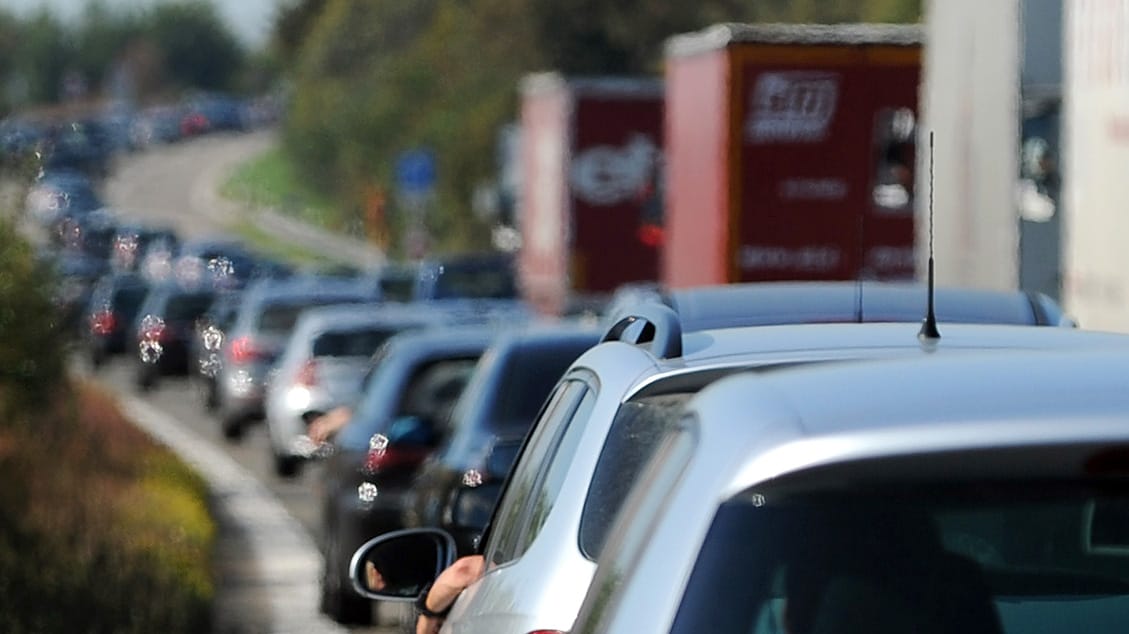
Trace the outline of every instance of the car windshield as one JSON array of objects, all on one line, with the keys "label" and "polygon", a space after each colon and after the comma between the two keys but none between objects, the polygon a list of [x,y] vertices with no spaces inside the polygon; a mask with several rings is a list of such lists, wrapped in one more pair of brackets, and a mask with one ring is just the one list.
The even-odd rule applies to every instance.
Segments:
[{"label": "car windshield", "polygon": [[461,267],[457,265],[442,265],[436,281],[435,298],[440,299],[474,298],[479,299],[504,299],[517,297],[514,271],[508,266],[488,267]]},{"label": "car windshield", "polygon": [[721,505],[705,538],[671,632],[729,632],[746,634],[844,632],[1100,632],[1121,630],[1129,599],[1129,487],[1123,482],[1031,481],[975,481],[853,486],[846,482],[816,490],[777,490],[771,485],[745,493]]}]

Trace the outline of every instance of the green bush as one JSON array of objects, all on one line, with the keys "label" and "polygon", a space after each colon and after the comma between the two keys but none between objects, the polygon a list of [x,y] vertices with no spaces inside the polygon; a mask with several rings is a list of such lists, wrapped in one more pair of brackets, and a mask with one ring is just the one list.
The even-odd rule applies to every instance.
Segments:
[{"label": "green bush", "polygon": [[56,406],[35,415],[36,424],[48,430],[68,429],[69,433],[32,433],[26,424],[0,431],[0,476],[7,485],[0,495],[0,631],[13,633],[71,631],[179,634],[209,631],[214,590],[210,564],[216,528],[207,508],[207,488],[197,475],[125,420],[109,397],[90,386],[80,385],[74,392],[55,395]]},{"label": "green bush", "polygon": [[29,244],[18,235],[15,224],[0,212],[0,416],[10,421],[6,408],[27,409],[42,405],[52,389],[62,381],[64,374],[64,351],[65,339],[54,316],[56,312],[50,296],[50,289],[54,286],[51,274],[35,257]]},{"label": "green bush", "polygon": [[215,527],[207,506],[207,490],[202,479],[126,420],[110,397],[89,385],[71,382],[65,371],[65,344],[50,296],[52,276],[35,258],[31,247],[18,235],[13,223],[0,214],[0,483],[0,608],[0,632],[16,634],[61,631],[171,634],[205,632],[210,629],[213,588],[211,564]]}]

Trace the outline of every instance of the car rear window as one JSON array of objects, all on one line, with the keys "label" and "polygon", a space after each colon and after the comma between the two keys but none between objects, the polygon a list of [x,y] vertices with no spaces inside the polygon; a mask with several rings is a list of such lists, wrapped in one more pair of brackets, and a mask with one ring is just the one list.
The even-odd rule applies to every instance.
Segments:
[{"label": "car rear window", "polygon": [[527,425],[532,423],[550,392],[571,364],[595,342],[563,341],[545,345],[528,353],[514,352],[505,361],[506,367],[500,376],[502,385],[507,387],[502,390],[495,390],[496,400],[489,419],[496,427],[518,423]]},{"label": "car rear window", "polygon": [[580,530],[580,546],[582,554],[593,560],[597,559],[607,540],[609,528],[633,484],[638,478],[643,468],[659,447],[663,439],[678,421],[684,405],[690,398],[689,392],[641,398],[622,404],[616,415],[602,449],[590,484],[581,519]]},{"label": "car rear window", "polygon": [[257,330],[267,333],[285,333],[292,330],[302,312],[309,307],[333,304],[358,303],[363,302],[363,298],[333,296],[329,297],[310,298],[273,303],[269,303],[263,306],[255,324]]},{"label": "car rear window", "polygon": [[371,328],[341,331],[327,332],[316,337],[313,344],[313,357],[349,357],[356,356],[369,357],[377,351],[383,342],[401,330],[385,328]]},{"label": "car rear window", "polygon": [[170,321],[182,321],[193,320],[202,315],[208,310],[214,298],[211,293],[193,293],[191,294],[173,295],[169,299],[164,318]]},{"label": "car rear window", "polygon": [[513,270],[507,266],[500,266],[496,268],[481,267],[469,268],[459,268],[454,265],[446,265],[441,268],[441,273],[436,281],[435,294],[436,299],[466,298],[495,299],[513,298],[517,296],[516,284]]},{"label": "car rear window", "polygon": [[1129,541],[1125,528],[1129,519],[1129,491],[1123,482],[994,481],[853,486],[844,481],[820,491],[791,491],[768,485],[734,498],[719,508],[696,561],[671,632],[778,632],[786,616],[790,633],[821,631],[829,623],[867,625],[850,631],[987,632],[1102,632],[1122,630],[1129,601]]},{"label": "car rear window", "polygon": [[127,286],[116,289],[113,295],[112,305],[126,315],[132,315],[136,314],[148,291],[146,287],[138,285],[139,286]]}]

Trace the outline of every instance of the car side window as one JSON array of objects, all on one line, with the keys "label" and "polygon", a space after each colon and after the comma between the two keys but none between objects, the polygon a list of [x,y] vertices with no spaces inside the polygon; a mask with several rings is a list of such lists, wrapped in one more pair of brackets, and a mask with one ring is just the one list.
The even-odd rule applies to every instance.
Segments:
[{"label": "car side window", "polygon": [[520,541],[518,556],[523,553],[536,538],[553,506],[562,487],[569,467],[578,448],[580,439],[586,426],[584,422],[589,416],[595,403],[595,391],[586,390],[579,404],[558,434],[551,454],[543,465],[544,476],[540,478],[529,503],[529,518]]},{"label": "car side window", "polygon": [[559,385],[550,396],[544,409],[532,428],[531,435],[510,476],[510,480],[496,510],[489,541],[485,551],[487,560],[491,566],[503,565],[515,559],[523,552],[525,527],[529,514],[527,510],[548,463],[559,444],[564,430],[589,390],[588,385],[580,380],[566,380]]}]

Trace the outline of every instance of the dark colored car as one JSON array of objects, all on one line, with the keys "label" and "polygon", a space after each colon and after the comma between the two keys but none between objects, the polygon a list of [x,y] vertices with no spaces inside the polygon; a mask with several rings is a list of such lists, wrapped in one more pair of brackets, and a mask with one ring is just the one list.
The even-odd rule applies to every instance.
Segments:
[{"label": "dark colored car", "polygon": [[189,115],[199,117],[202,127],[198,132],[239,131],[245,129],[246,125],[240,101],[230,96],[219,94],[203,95],[191,100],[187,106]]},{"label": "dark colored car", "polygon": [[320,582],[321,610],[340,623],[365,624],[371,621],[372,604],[354,591],[349,578],[349,561],[355,549],[372,537],[402,527],[403,499],[419,466],[446,435],[445,422],[480,357],[497,336],[496,328],[467,326],[407,332],[391,337],[376,355],[374,365],[349,423],[334,437],[332,453],[324,464],[323,515],[320,547],[324,558],[323,574]]},{"label": "dark colored car", "polygon": [[93,288],[97,281],[109,271],[105,261],[76,250],[64,250],[56,254],[47,255],[47,265],[54,271],[56,283],[52,295],[53,302],[57,310],[57,317],[60,328],[67,333],[76,333],[90,299]]},{"label": "dark colored car", "polygon": [[180,124],[183,114],[180,108],[173,106],[155,106],[144,109],[135,116],[130,132],[132,144],[137,148],[144,148],[156,144],[172,143],[181,140]]},{"label": "dark colored car", "polygon": [[152,226],[135,222],[119,223],[111,240],[110,258],[112,267],[118,271],[139,271],[142,256],[147,250],[150,244],[160,241],[174,249],[179,240],[175,231],[169,227]]},{"label": "dark colored car", "polygon": [[379,290],[381,301],[408,302],[415,300],[418,266],[408,263],[393,263],[389,262],[382,266],[375,274],[375,283]]},{"label": "dark colored car", "polygon": [[113,147],[111,139],[101,122],[92,119],[66,122],[51,129],[48,133],[44,145],[41,160],[43,169],[68,169],[77,171],[94,178],[103,178],[110,172],[113,155]]},{"label": "dark colored car", "polygon": [[92,291],[81,333],[84,350],[93,366],[97,368],[110,357],[132,349],[131,329],[150,287],[143,277],[134,273],[109,274],[100,279]]},{"label": "dark colored car", "polygon": [[113,252],[114,238],[119,228],[119,222],[116,216],[107,209],[101,208],[85,212],[77,213],[67,212],[61,216],[55,226],[55,232],[52,237],[56,245],[64,249],[78,250],[94,258],[106,261],[109,266]]},{"label": "dark colored car", "polygon": [[151,288],[138,312],[133,329],[137,348],[135,382],[140,390],[147,391],[155,387],[159,378],[165,375],[187,375],[189,371],[189,352],[192,340],[195,335],[198,320],[206,313],[216,296],[216,290],[206,287],[189,287],[173,284],[161,284]]},{"label": "dark colored car", "polygon": [[234,324],[242,297],[243,290],[233,289],[218,293],[212,305],[198,322],[196,335],[192,341],[190,356],[195,362],[195,367],[189,373],[200,380],[204,409],[213,412],[219,405],[216,377],[222,364],[221,353],[223,341]]},{"label": "dark colored car", "polygon": [[416,270],[414,298],[418,300],[479,299],[513,299],[519,296],[517,285],[514,259],[512,255],[503,253],[484,253],[455,255],[421,262]]},{"label": "dark colored car", "polygon": [[25,201],[25,211],[45,229],[55,234],[57,223],[64,217],[75,216],[101,208],[104,204],[89,177],[78,171],[66,169],[44,171],[29,188]]},{"label": "dark colored car", "polygon": [[506,456],[511,460],[546,398],[569,365],[586,350],[598,343],[602,331],[571,325],[538,327],[501,336],[481,358],[467,387],[452,412],[450,437],[422,466],[412,486],[409,505],[405,507],[404,525],[409,527],[434,526],[445,528],[455,539],[460,554],[470,554],[492,511],[509,467]]},{"label": "dark colored car", "polygon": [[207,284],[219,290],[225,290],[243,287],[259,279],[288,277],[292,272],[289,267],[253,253],[239,241],[221,238],[197,238],[178,243],[173,239],[163,239],[153,240],[146,249],[141,264],[141,270],[152,282],[175,281],[180,284],[190,285]]},{"label": "dark colored car", "polygon": [[308,307],[350,303],[368,303],[377,299],[371,286],[360,280],[315,276],[300,276],[281,280],[261,280],[245,290],[234,321],[223,342],[220,358],[221,364],[216,373],[216,412],[225,436],[233,439],[241,436],[245,422],[263,419],[265,388],[271,371],[283,349],[301,312]]}]

